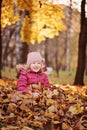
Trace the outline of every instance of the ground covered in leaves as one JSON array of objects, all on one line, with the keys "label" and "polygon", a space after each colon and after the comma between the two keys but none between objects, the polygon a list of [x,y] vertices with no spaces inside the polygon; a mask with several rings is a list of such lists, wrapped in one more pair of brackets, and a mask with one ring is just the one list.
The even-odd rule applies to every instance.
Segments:
[{"label": "ground covered in leaves", "polygon": [[40,94],[35,96],[28,94],[22,93],[17,91],[16,88],[17,81],[15,80],[0,79],[0,129],[3,130],[87,130],[87,86],[80,87],[67,85],[52,85],[52,90],[47,90],[44,86],[44,89],[40,90],[39,86],[37,89],[33,88],[35,92],[39,93]]}]

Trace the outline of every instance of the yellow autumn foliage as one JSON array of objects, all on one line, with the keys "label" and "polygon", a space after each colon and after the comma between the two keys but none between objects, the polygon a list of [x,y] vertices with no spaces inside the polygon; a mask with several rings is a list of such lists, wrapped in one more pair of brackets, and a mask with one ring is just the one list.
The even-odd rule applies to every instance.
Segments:
[{"label": "yellow autumn foliage", "polygon": [[2,2],[1,15],[1,24],[2,28],[4,28],[9,25],[10,27],[12,24],[16,24],[14,23],[20,20],[20,17],[18,13],[14,14],[14,2],[10,0],[5,1],[7,0],[3,0]]},{"label": "yellow autumn foliage", "polygon": [[[40,43],[46,39],[47,38],[53,38],[54,36],[58,36],[60,31],[64,31],[66,28],[66,27],[63,22],[62,19],[66,18],[65,17],[64,12],[63,14],[63,9],[58,5],[56,5],[52,3],[47,2],[44,0],[23,0],[25,1],[19,0],[8,0],[6,4],[6,2],[7,1],[3,0],[2,5],[1,12],[2,10],[1,22],[2,28],[5,28],[7,26],[11,26],[11,25],[16,23],[16,22],[21,20],[21,18],[22,16],[22,25],[20,33],[21,34],[21,38],[22,42],[29,43],[27,44],[31,43],[34,44],[35,42]],[[27,15],[21,16],[20,17],[20,11],[27,11]]]},{"label": "yellow autumn foliage", "polygon": [[55,36],[59,35],[59,31],[65,30],[66,28],[62,20],[65,16],[64,17],[63,11],[60,7],[59,5],[54,5],[51,3],[42,3],[42,4],[41,8],[40,5],[38,8],[38,4],[37,2],[33,4],[31,13],[30,14],[30,18],[27,17],[27,15],[24,19],[24,20],[21,33],[23,43],[24,42],[30,43],[34,44],[36,40],[39,44],[42,40],[43,42],[47,37],[49,38],[53,38]]}]

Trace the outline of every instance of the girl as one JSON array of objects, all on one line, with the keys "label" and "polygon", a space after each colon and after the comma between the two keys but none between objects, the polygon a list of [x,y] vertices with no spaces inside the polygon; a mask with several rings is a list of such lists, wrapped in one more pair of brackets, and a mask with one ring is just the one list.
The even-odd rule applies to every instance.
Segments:
[{"label": "girl", "polygon": [[37,52],[32,52],[30,53],[29,53],[27,57],[27,61],[26,66],[27,64],[27,69],[21,68],[23,69],[20,69],[19,73],[19,77],[17,85],[17,89],[20,91],[28,93],[32,93],[32,91],[33,91],[31,86],[38,87],[39,85],[42,90],[43,87],[47,87],[48,89],[50,88],[50,84],[47,77],[45,73],[43,73],[43,70],[44,60],[41,55]]}]

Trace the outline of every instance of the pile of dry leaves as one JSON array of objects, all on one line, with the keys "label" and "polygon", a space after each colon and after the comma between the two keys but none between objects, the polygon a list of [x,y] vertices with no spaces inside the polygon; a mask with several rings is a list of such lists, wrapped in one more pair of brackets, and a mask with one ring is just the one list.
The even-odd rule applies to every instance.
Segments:
[{"label": "pile of dry leaves", "polygon": [[[16,89],[16,85],[17,81],[13,80],[4,80],[0,79],[0,129],[3,130],[87,130],[87,86],[80,87],[67,85],[53,85],[52,87],[52,91],[48,90],[45,87],[39,94],[39,95],[34,96],[32,95],[19,92]],[[35,92],[39,92],[39,86],[37,91],[36,89]]]}]

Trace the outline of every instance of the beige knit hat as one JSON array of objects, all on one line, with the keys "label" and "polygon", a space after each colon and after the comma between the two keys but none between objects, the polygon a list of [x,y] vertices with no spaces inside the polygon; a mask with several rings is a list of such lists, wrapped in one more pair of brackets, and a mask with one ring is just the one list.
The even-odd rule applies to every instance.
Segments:
[{"label": "beige knit hat", "polygon": [[27,59],[27,63],[26,63],[29,67],[30,65],[31,64],[35,62],[40,62],[44,63],[45,61],[43,57],[42,59],[42,55],[41,57],[40,53],[36,52],[30,52],[29,54],[28,52]]}]

